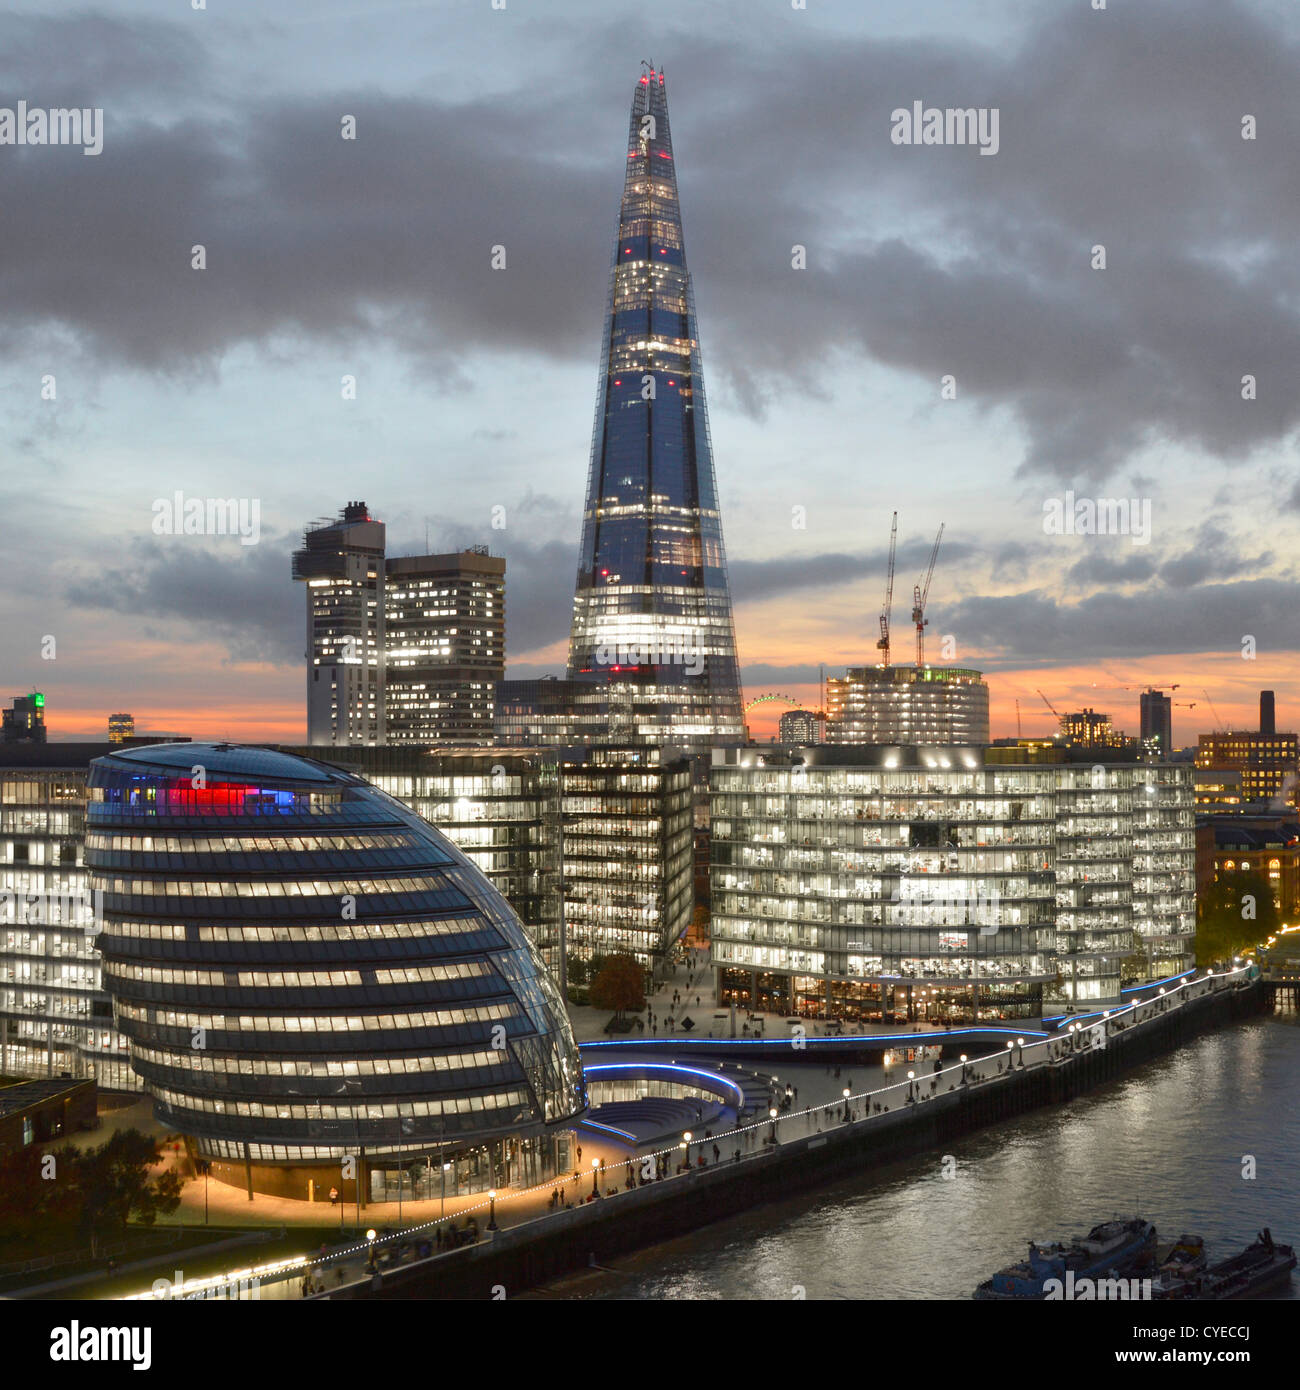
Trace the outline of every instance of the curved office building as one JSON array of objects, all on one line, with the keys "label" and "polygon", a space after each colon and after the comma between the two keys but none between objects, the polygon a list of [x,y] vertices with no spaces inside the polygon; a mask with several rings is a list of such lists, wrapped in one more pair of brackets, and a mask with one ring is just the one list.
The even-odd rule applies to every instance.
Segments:
[{"label": "curved office building", "polygon": [[561,999],[509,904],[441,833],[363,779],[330,766],[261,748],[187,743],[128,749],[92,763],[86,850],[94,887],[103,891],[103,978],[136,1070],[155,1099],[158,1119],[191,1137],[218,1177],[284,1195],[353,1197],[348,1157],[360,1156],[361,1200],[395,1194],[400,1180],[409,1199],[542,1180],[570,1164],[568,1126],[587,1106],[581,1064]]}]

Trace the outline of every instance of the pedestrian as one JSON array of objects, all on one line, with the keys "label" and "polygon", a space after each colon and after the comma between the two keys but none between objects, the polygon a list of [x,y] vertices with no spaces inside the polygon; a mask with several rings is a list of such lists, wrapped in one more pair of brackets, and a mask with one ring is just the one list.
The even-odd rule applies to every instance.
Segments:
[{"label": "pedestrian", "polygon": [[339,1196],[338,1191],[336,1187],[331,1187],[329,1194],[329,1197],[331,1206],[337,1205]]},{"label": "pedestrian", "polygon": [[577,1159],[580,1165],[582,1158],[582,1148],[580,1144],[579,1144],[576,1151]]},{"label": "pedestrian", "polygon": [[712,1146],[715,1163],[720,1162],[720,1149],[716,1142]]}]

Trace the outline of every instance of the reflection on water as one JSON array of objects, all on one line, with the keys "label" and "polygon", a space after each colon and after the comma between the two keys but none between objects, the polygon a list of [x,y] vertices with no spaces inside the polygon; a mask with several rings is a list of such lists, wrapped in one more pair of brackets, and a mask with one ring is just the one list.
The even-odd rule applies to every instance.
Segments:
[{"label": "reflection on water", "polygon": [[[1162,1242],[1186,1230],[1204,1235],[1213,1261],[1235,1252],[1266,1224],[1278,1239],[1300,1246],[1300,1022],[1293,1013],[1234,1025],[1073,1102],[966,1136],[952,1147],[956,1174],[945,1179],[941,1154],[927,1154],[783,1203],[759,1208],[668,1244],[612,1261],[616,1271],[582,1276],[548,1291],[552,1297],[666,1299],[791,1299],[801,1287],[809,1299],[965,1299],[993,1270],[1022,1255],[1026,1241],[1073,1235],[1114,1214],[1140,1214],[1155,1222]],[[1242,1179],[1245,1155],[1256,1158],[1257,1178]],[[1297,1297],[1299,1278],[1275,1297]]]}]

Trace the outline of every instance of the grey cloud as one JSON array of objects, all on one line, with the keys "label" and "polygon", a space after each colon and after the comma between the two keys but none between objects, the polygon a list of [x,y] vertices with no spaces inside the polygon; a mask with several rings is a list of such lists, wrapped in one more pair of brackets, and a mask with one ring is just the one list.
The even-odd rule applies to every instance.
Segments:
[{"label": "grey cloud", "polygon": [[[668,29],[660,38],[682,58],[669,67],[685,216],[710,372],[750,412],[784,392],[818,390],[822,367],[836,352],[860,353],[934,383],[952,372],[962,401],[1007,409],[1026,435],[1023,469],[1097,478],[1156,441],[1178,442],[1234,462],[1266,444],[1289,442],[1300,422],[1300,279],[1291,250],[1300,194],[1277,170],[1300,140],[1300,115],[1292,100],[1300,56],[1275,27],[1235,0],[1166,0],[1107,13],[1050,11],[1011,51],[945,41],[788,38],[774,60],[759,27],[719,39]],[[208,85],[190,113],[148,125],[133,107],[97,160],[8,154],[7,255],[0,283],[13,325],[28,332],[71,327],[97,355],[163,373],[211,371],[236,344],[329,345],[345,371],[368,341],[394,345],[443,390],[462,385],[466,348],[592,358],[618,189],[615,157],[631,84],[625,32],[569,25],[572,80],[458,105],[354,91],[251,104],[238,118],[214,119]],[[962,149],[892,147],[889,111],[916,98],[1000,107],[1003,149],[991,160]],[[174,29],[105,27],[103,51],[133,59],[139,81],[169,95],[201,66]],[[1259,116],[1260,141],[1240,140],[1242,112]],[[809,246],[810,270],[789,270],[792,243]],[[341,112],[358,116],[358,141],[339,139]],[[209,270],[188,268],[192,243],[208,246]],[[1109,269],[1088,269],[1093,243],[1107,245]],[[1259,400],[1241,401],[1240,377],[1258,376]],[[489,269],[492,245],[506,245],[509,269]]]},{"label": "grey cloud", "polygon": [[1243,634],[1255,635],[1261,652],[1300,649],[1300,584],[1278,580],[1256,579],[1178,589],[1166,588],[1130,595],[1104,592],[1067,604],[1038,590],[1002,597],[973,597],[956,603],[944,626],[958,635],[963,648],[983,651],[988,666],[1057,664],[1064,653],[1073,662],[1101,661],[1154,654],[1214,651],[1239,653]]},{"label": "grey cloud", "polygon": [[172,638],[225,642],[232,661],[264,661],[282,665],[303,662],[303,590],[290,579],[290,540],[264,537],[258,545],[244,547],[234,537],[221,549],[213,549],[198,538],[178,536],[132,542],[129,563],[101,567],[93,577],[75,577],[65,586],[64,597],[73,608],[114,611],[145,624],[149,619],[164,620]]}]

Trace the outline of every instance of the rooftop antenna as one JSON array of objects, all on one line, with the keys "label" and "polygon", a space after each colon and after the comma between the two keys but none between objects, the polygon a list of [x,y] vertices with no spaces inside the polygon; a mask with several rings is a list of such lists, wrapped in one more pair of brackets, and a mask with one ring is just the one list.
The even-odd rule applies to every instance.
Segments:
[{"label": "rooftop antenna", "polygon": [[888,668],[890,661],[890,634],[889,627],[892,604],[892,593],[894,584],[897,523],[897,511],[894,510],[891,530],[887,577],[887,587],[884,607],[880,617],[880,637],[876,644],[882,653],[882,666]]}]

